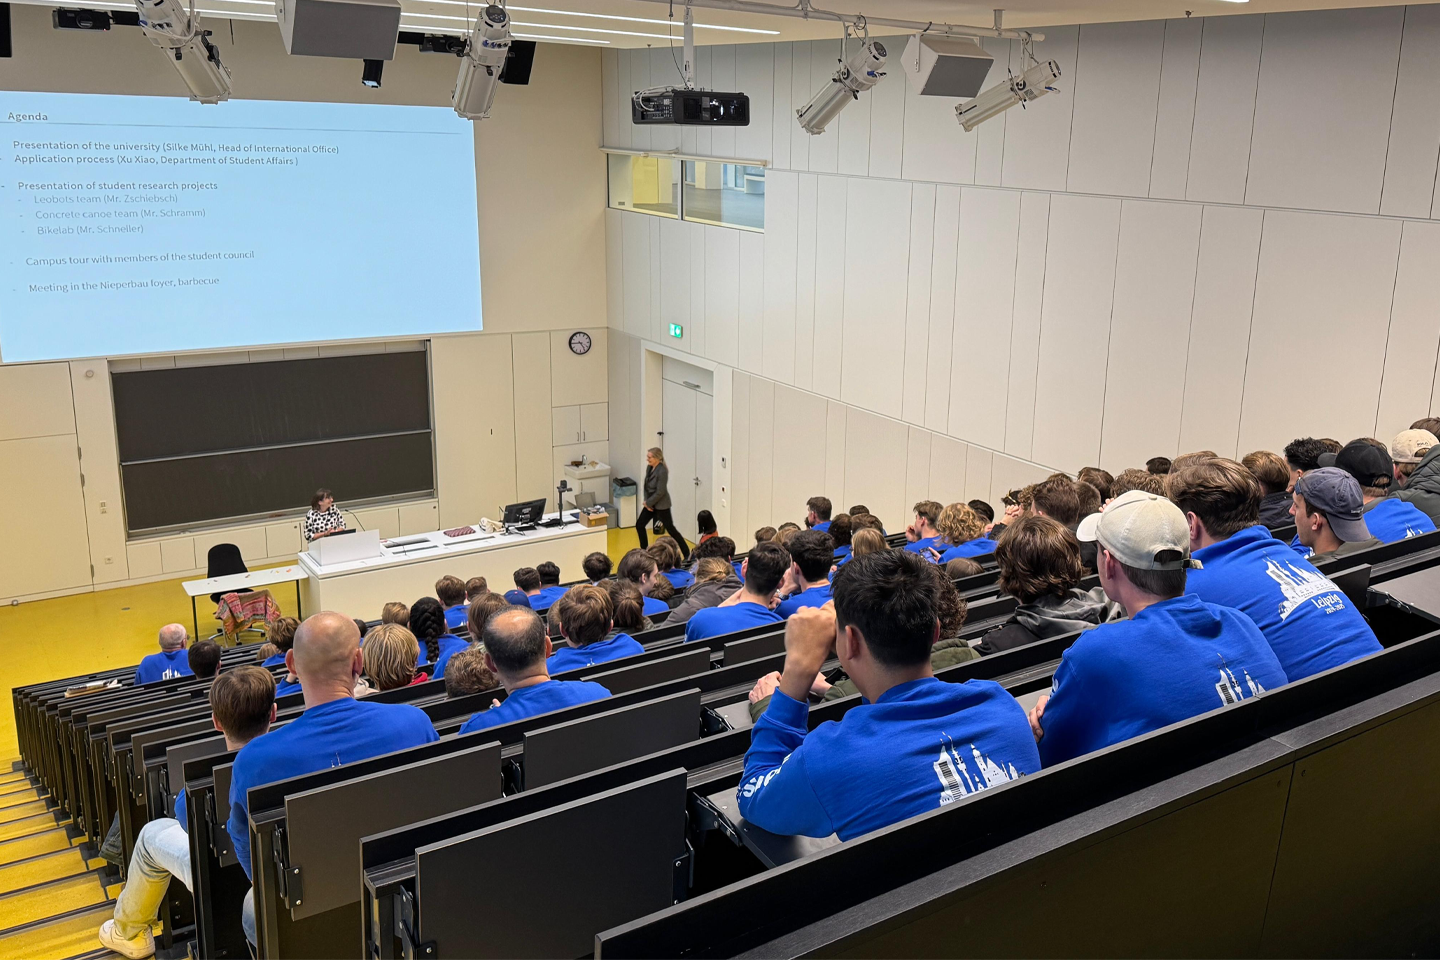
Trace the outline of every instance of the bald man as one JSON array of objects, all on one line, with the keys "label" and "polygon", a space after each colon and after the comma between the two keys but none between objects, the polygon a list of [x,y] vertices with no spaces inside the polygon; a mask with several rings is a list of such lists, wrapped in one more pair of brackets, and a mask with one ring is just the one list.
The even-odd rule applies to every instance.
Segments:
[{"label": "bald man", "polygon": [[159,635],[160,652],[146,656],[137,667],[133,683],[138,686],[173,678],[193,675],[186,651],[189,639],[186,631],[182,624],[172,623],[161,628]]},{"label": "bald man", "polygon": [[[286,668],[300,679],[306,711],[299,718],[247,744],[236,756],[232,773],[230,817],[227,826],[237,856],[248,877],[252,875],[247,792],[254,787],[436,741],[439,737],[427,715],[409,704],[384,704],[354,699],[353,690],[364,666],[359,630],[350,616],[324,611],[305,620],[296,631],[292,648],[286,653]],[[253,902],[247,893],[243,919],[247,938],[254,942]]]}]

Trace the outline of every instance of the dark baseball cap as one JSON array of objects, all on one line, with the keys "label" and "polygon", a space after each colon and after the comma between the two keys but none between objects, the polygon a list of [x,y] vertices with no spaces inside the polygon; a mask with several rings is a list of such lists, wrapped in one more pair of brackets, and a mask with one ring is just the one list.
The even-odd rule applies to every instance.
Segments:
[{"label": "dark baseball cap", "polygon": [[1364,440],[1354,440],[1348,444],[1337,454],[1325,453],[1318,458],[1321,467],[1336,467],[1350,474],[1363,487],[1389,487],[1393,477],[1393,461],[1388,452]]},{"label": "dark baseball cap", "polygon": [[1306,472],[1297,480],[1295,490],[1310,506],[1323,513],[1331,529],[1340,540],[1347,542],[1365,541],[1372,537],[1363,517],[1363,498],[1359,482],[1347,472],[1336,467],[1321,467]]}]

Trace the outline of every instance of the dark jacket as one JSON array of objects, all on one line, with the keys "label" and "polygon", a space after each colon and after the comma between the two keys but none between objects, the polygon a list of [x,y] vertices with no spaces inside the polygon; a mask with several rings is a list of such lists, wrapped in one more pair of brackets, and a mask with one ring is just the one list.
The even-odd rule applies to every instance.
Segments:
[{"label": "dark jacket", "polygon": [[[932,646],[931,664],[932,670],[937,671],[961,663],[979,658],[979,654],[971,648],[968,641],[960,638],[951,638],[939,641]],[[851,680],[846,678],[833,683],[821,701],[829,701],[853,695],[859,692]],[[768,706],[771,698],[767,696],[758,702],[750,704],[750,713],[752,722],[760,717]]]},{"label": "dark jacket", "polygon": [[1321,554],[1312,553],[1307,559],[1312,564],[1329,559],[1346,557],[1381,545],[1382,541],[1376,538],[1372,537],[1366,540],[1345,542],[1336,550]]},{"label": "dark jacket", "polygon": [[1440,447],[1436,447],[1424,457],[1405,485],[1388,495],[1412,503],[1440,526]]},{"label": "dark jacket", "polygon": [[671,508],[672,502],[668,490],[668,468],[663,461],[653,467],[647,466],[644,481],[644,505],[651,510],[665,510]]},{"label": "dark jacket", "polygon": [[1294,518],[1290,512],[1293,501],[1292,495],[1284,490],[1264,495],[1260,505],[1259,522],[1272,530],[1278,529],[1294,523]]},{"label": "dark jacket", "polygon": [[683,601],[673,609],[665,622],[667,625],[686,622],[698,611],[711,607],[717,606],[742,587],[744,583],[732,573],[725,580],[719,581],[696,582],[686,589]]},{"label": "dark jacket", "polygon": [[982,656],[1081,630],[1124,617],[1123,608],[1108,599],[1100,586],[1087,591],[1073,588],[1064,596],[1045,596],[1017,607],[1010,622],[988,633],[976,648]]}]

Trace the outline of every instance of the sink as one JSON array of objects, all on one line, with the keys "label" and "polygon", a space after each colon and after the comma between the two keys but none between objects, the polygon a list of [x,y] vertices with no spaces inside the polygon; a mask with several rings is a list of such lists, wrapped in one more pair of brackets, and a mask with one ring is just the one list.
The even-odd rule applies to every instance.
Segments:
[{"label": "sink", "polygon": [[611,470],[610,466],[602,462],[598,462],[592,465],[588,463],[580,467],[576,467],[566,464],[563,469],[564,475],[572,479],[583,480],[609,476]]}]

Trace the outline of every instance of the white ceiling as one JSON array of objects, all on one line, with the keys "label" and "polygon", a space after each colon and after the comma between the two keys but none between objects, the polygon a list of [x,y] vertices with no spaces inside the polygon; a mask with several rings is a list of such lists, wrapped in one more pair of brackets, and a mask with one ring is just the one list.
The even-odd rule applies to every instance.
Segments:
[{"label": "white ceiling", "polygon": [[[550,41],[566,41],[604,48],[630,48],[669,44],[668,3],[643,0],[527,0],[508,5],[517,35]],[[994,0],[1007,4],[1004,20],[1006,27],[1038,27],[1083,23],[1211,16],[1394,5],[1393,0],[1084,0]],[[840,27],[835,22],[705,9],[695,10],[697,44],[715,44],[820,39],[839,36]],[[951,0],[823,0],[815,5],[842,13],[987,27],[993,22],[992,8],[982,3],[962,3]],[[464,0],[403,0],[402,29],[441,33],[463,33],[483,4]],[[275,20],[272,0],[194,0],[200,12],[226,18]],[[63,5],[105,9],[134,9],[126,0],[71,0]],[[673,34],[678,43],[682,5],[676,2]],[[900,29],[875,27],[871,32],[884,35],[908,32]],[[44,6],[60,5],[42,0],[18,0]]]}]

